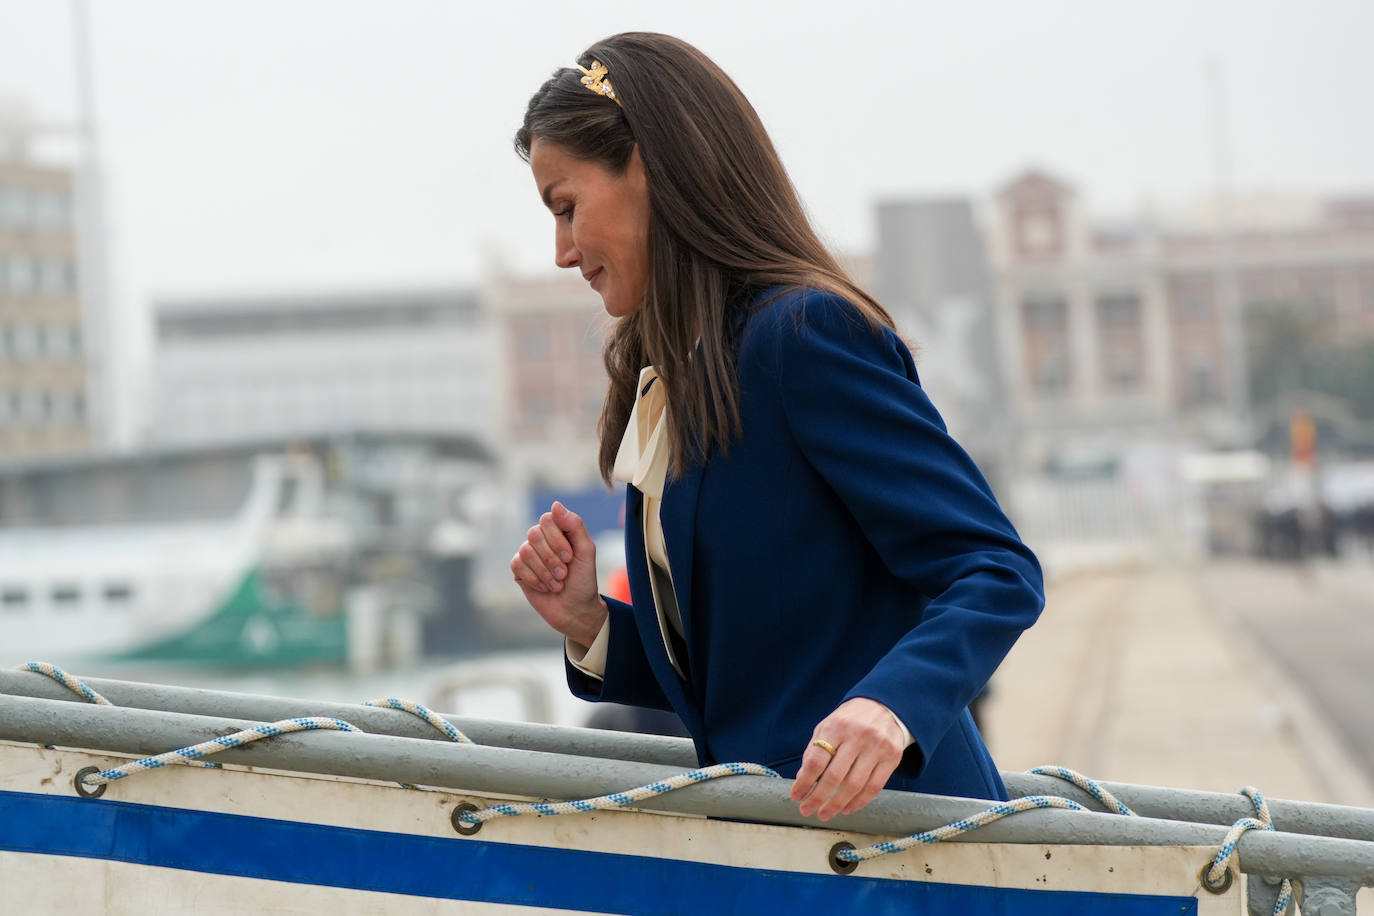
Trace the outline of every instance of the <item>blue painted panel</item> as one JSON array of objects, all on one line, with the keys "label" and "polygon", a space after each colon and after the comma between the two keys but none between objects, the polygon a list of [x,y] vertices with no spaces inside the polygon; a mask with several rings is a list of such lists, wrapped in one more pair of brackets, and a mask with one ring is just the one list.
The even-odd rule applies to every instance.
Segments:
[{"label": "blue painted panel", "polygon": [[677,916],[792,912],[890,914],[962,912],[1027,916],[1190,916],[1198,910],[1195,898],[987,888],[731,867],[668,859],[522,846],[465,838],[444,839],[135,804],[0,791],[0,849],[104,859],[218,874],[439,898],[560,908],[601,913]]},{"label": "blue painted panel", "polygon": [[624,525],[624,486],[618,485],[611,493],[598,483],[582,489],[534,487],[530,493],[530,518],[536,519],[550,508],[554,500],[558,500],[582,517],[588,530],[594,537],[603,532],[622,529]]}]

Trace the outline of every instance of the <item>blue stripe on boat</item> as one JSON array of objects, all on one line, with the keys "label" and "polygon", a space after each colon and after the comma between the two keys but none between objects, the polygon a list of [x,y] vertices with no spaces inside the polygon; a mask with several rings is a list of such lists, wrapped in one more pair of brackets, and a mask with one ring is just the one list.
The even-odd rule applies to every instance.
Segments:
[{"label": "blue stripe on boat", "polygon": [[947,912],[1070,916],[1157,916],[1188,916],[1198,911],[1195,898],[963,886],[734,867],[670,859],[518,845],[459,838],[446,839],[137,804],[0,791],[0,850],[114,860],[209,873],[420,896],[646,916],[742,913],[813,912],[895,914]]}]

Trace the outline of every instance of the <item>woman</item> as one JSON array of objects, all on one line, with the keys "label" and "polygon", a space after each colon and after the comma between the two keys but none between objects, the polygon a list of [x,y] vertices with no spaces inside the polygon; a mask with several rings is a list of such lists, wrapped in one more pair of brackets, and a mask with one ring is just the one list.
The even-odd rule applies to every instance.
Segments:
[{"label": "woman", "polygon": [[569,686],[580,697],[674,710],[689,729],[702,762],[759,761],[791,777],[802,814],[829,818],[863,808],[883,787],[1004,800],[1006,791],[966,708],[1043,603],[1041,570],[921,389],[911,355],[882,307],[849,279],[817,239],[758,116],[730,79],[694,47],[664,35],[626,32],[593,45],[574,69],[561,69],[534,94],[515,142],[556,222],[556,263],[580,270],[617,322],[605,350],[610,385],[600,424],[602,477],[627,483],[626,549],[633,603],[598,596],[593,544],[578,516],[557,502],[530,531],[510,566],[529,603],[567,640]]}]

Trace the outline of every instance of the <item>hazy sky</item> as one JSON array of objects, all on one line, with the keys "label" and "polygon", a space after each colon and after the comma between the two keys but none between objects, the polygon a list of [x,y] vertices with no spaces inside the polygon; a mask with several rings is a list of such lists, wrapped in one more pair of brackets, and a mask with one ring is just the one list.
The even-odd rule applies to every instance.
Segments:
[{"label": "hazy sky", "polygon": [[[840,249],[863,249],[872,243],[872,201],[883,195],[986,192],[1030,163],[1047,167],[1079,185],[1091,211],[1128,211],[1147,196],[1164,203],[1201,196],[1211,189],[1204,62],[1215,58],[1223,67],[1236,184],[1303,191],[1374,190],[1374,4],[1367,0],[1132,2],[796,2],[592,3],[263,0],[92,0],[93,52],[112,244],[113,293],[127,353],[123,371],[132,386],[147,358],[146,305],[158,295],[475,282],[489,256],[521,268],[543,268],[552,258],[552,226],[509,142],[529,96],[548,74],[601,36],[628,29],[667,31],[695,43],[732,75],[759,110],[824,236]],[[0,0],[0,94],[23,98],[46,120],[70,120],[75,99],[68,8],[55,0]]]}]

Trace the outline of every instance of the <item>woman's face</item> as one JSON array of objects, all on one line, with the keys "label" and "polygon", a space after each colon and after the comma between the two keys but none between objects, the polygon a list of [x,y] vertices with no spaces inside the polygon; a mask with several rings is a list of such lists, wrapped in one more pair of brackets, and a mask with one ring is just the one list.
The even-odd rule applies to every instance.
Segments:
[{"label": "woman's face", "polygon": [[596,162],[574,157],[564,146],[535,138],[530,147],[530,165],[541,197],[556,219],[555,262],[559,267],[577,268],[602,298],[606,312],[615,317],[625,317],[642,306],[647,292],[649,277],[648,231],[649,223],[649,197],[645,171],[637,147],[633,152],[623,174],[617,176]]}]

